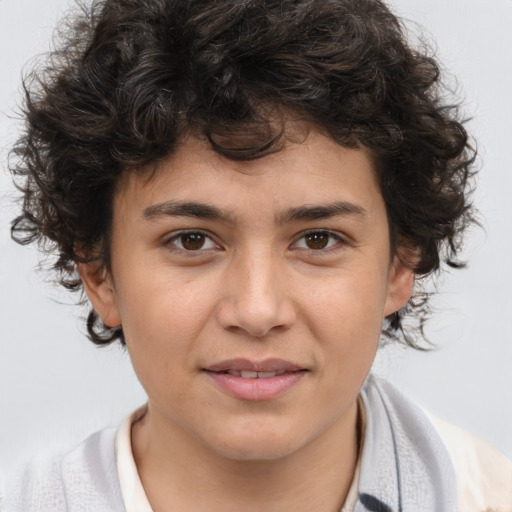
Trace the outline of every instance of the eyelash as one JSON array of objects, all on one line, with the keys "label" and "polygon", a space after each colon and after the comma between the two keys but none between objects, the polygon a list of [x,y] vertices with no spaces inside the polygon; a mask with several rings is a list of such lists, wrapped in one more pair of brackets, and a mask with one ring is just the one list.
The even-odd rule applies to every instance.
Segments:
[{"label": "eyelash", "polygon": [[[165,240],[163,245],[167,246],[171,246],[171,250],[184,252],[189,253],[194,253],[199,254],[206,251],[210,250],[213,248],[219,248],[219,246],[214,240],[212,236],[208,233],[204,231],[198,230],[185,230],[176,233],[171,236]],[[182,238],[188,235],[193,235],[203,237],[205,241],[209,240],[211,245],[215,246],[213,247],[203,248],[202,246],[196,249],[188,249],[183,246],[183,242]],[[176,241],[181,241],[181,248],[177,245]]]},{"label": "eyelash", "polygon": [[299,247],[299,249],[303,249],[309,251],[313,253],[323,253],[336,251],[343,248],[344,245],[345,247],[348,243],[343,237],[336,233],[328,230],[310,230],[301,234],[301,235],[293,245],[296,246],[299,241],[304,240],[309,236],[316,235],[329,236],[328,246],[314,249],[310,247]]},{"label": "eyelash", "polygon": [[[307,231],[301,234],[292,245],[292,249],[305,250],[311,253],[319,254],[324,253],[334,252],[341,249],[349,243],[337,233],[327,230],[318,229]],[[163,245],[170,247],[170,250],[198,255],[207,251],[220,247],[209,233],[201,230],[186,230],[175,233],[165,240]],[[183,237],[188,235],[193,235],[198,237],[207,243],[208,239],[210,247],[204,248],[204,244],[194,250],[183,246]],[[313,248],[305,246],[307,237],[314,235],[327,236],[329,239],[325,247]],[[304,239],[304,246],[301,247],[297,244]],[[181,241],[181,247],[176,244]]]}]

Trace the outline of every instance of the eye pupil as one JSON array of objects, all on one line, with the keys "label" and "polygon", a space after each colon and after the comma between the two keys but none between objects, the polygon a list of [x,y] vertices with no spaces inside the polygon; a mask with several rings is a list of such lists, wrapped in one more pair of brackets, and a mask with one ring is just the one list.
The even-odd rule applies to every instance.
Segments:
[{"label": "eye pupil", "polygon": [[188,250],[198,250],[202,248],[205,242],[205,235],[201,233],[188,233],[181,235],[181,243],[184,248]]},{"label": "eye pupil", "polygon": [[316,232],[318,233],[311,233],[305,236],[307,246],[311,249],[321,249],[325,248],[328,244],[329,240],[329,233]]}]

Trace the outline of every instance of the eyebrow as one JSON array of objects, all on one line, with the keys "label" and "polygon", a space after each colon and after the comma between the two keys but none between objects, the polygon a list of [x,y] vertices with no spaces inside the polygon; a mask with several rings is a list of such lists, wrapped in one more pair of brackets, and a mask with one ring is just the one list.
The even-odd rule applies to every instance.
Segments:
[{"label": "eyebrow", "polygon": [[218,221],[223,221],[232,224],[236,223],[236,219],[232,214],[214,206],[203,203],[193,202],[167,201],[146,207],[141,217],[145,220],[151,220],[158,217],[165,216],[188,217]]},{"label": "eyebrow", "polygon": [[[167,201],[146,207],[142,215],[142,220],[151,220],[162,216],[183,217],[190,217],[194,218],[225,222],[231,224],[236,224],[236,216],[219,208],[209,204],[194,202]],[[281,225],[289,222],[310,221],[325,219],[340,216],[354,215],[366,218],[367,212],[362,206],[346,201],[340,201],[322,205],[307,205],[291,208],[276,216],[276,222]]]},{"label": "eyebrow", "polygon": [[345,201],[340,201],[322,205],[308,205],[292,208],[281,214],[277,218],[277,222],[280,224],[284,224],[289,222],[321,220],[339,216],[355,215],[363,218],[367,216],[367,211],[362,207],[353,203]]}]

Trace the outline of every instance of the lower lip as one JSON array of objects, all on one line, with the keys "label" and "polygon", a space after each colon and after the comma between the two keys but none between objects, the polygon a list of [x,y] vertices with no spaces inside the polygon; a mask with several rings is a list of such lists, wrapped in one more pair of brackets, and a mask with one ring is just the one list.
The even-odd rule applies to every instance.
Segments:
[{"label": "lower lip", "polygon": [[304,370],[286,374],[268,378],[257,378],[249,379],[225,373],[205,372],[215,383],[222,390],[232,397],[243,400],[252,401],[260,401],[271,400],[282,396],[296,386],[305,374]]}]

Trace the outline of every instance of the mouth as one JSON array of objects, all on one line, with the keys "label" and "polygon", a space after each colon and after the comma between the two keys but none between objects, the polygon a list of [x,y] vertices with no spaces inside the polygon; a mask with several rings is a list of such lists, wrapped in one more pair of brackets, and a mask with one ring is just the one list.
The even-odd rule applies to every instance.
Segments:
[{"label": "mouth", "polygon": [[281,375],[285,373],[291,373],[299,371],[305,371],[306,369],[294,363],[281,359],[274,358],[261,361],[254,361],[242,358],[237,358],[223,361],[209,366],[203,369],[203,371],[218,373],[228,373],[235,376],[240,376],[243,378],[263,378],[274,377],[274,374]]},{"label": "mouth", "polygon": [[228,370],[224,372],[215,372],[218,373],[225,373],[236,377],[240,377],[246,379],[254,379],[258,378],[263,379],[270,378],[282,375],[287,374],[286,370],[270,371],[266,372],[261,372],[246,370]]},{"label": "mouth", "polygon": [[279,359],[269,359],[259,362],[252,361],[245,359],[232,359],[215,364],[202,369],[218,389],[232,397],[240,400],[257,401],[271,400],[283,396],[295,387],[309,370],[287,361]]}]

